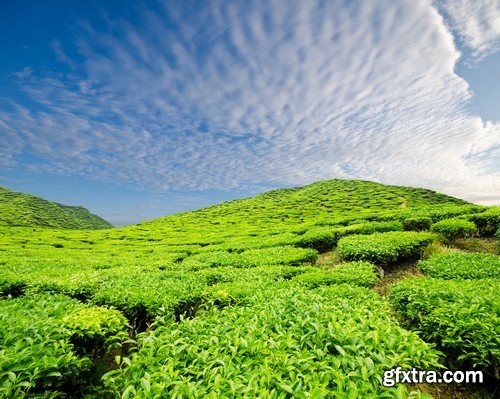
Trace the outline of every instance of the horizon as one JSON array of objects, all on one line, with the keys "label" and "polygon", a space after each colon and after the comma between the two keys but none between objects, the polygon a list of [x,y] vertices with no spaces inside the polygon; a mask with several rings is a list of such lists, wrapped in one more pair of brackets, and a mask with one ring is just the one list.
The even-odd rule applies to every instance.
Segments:
[{"label": "horizon", "polygon": [[4,59],[0,67],[0,186],[68,205],[83,206],[118,227],[252,196],[274,189],[297,187],[329,179],[357,179],[385,184],[425,188],[482,205],[500,205],[500,12],[495,1],[382,1],[377,4],[359,1],[303,2],[256,1],[252,2],[144,1],[132,5],[122,0],[71,2],[59,0],[47,4],[31,1],[0,4],[0,42]]}]

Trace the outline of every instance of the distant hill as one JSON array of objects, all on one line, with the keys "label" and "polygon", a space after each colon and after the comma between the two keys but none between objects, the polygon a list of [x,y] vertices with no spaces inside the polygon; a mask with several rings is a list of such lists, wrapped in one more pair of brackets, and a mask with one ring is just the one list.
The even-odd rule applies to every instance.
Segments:
[{"label": "distant hill", "polygon": [[114,227],[112,225],[100,217],[89,212],[86,208],[79,206],[67,206],[32,195],[16,192],[0,186],[0,225],[14,226],[41,227],[72,229],[102,229]]},{"label": "distant hill", "polygon": [[231,226],[232,229],[237,229],[241,226],[252,226],[256,228],[273,229],[279,230],[286,225],[309,224],[319,224],[324,220],[328,225],[348,219],[382,218],[386,214],[403,213],[439,207],[472,205],[466,201],[426,189],[401,186],[393,186],[367,181],[334,179],[321,181],[302,187],[273,190],[253,197],[223,202],[219,204],[198,210],[164,217],[139,224],[144,228],[163,229],[181,231],[197,231],[201,234],[203,227],[216,225],[220,228]]}]

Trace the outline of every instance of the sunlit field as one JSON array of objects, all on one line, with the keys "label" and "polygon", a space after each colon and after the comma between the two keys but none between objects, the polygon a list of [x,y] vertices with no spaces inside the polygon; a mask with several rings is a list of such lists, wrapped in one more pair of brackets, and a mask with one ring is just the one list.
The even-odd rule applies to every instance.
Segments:
[{"label": "sunlit field", "polygon": [[[264,398],[415,398],[435,396],[439,389],[423,385],[382,386],[383,372],[392,368],[436,370],[480,369],[493,380],[499,371],[499,319],[500,265],[498,231],[500,208],[480,206],[431,191],[359,181],[332,180],[320,182],[301,188],[272,191],[256,197],[228,202],[205,209],[179,214],[124,228],[84,230],[9,225],[5,217],[0,232],[0,308],[0,396],[7,398],[158,398],[233,397]],[[470,387],[457,397],[489,394],[491,382],[482,387]]]}]

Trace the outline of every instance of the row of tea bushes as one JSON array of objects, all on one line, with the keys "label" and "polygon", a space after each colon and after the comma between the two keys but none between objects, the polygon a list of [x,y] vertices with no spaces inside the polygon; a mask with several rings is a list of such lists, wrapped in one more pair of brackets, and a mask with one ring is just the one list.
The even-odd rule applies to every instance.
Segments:
[{"label": "row of tea bushes", "polygon": [[462,280],[444,280],[426,277],[405,280],[392,287],[390,297],[393,305],[406,321],[407,326],[420,331],[420,336],[428,342],[436,343],[438,348],[446,354],[450,368],[473,368],[480,367],[494,374],[498,373],[500,354],[500,341],[498,331],[500,323],[500,317],[498,313],[500,302],[498,295],[500,291],[500,279]]},{"label": "row of tea bushes", "polygon": [[397,263],[419,259],[423,252],[423,248],[436,239],[435,235],[431,233],[409,232],[388,232],[386,233],[377,233],[370,235],[357,235],[345,237],[339,240],[337,248],[339,256],[346,261],[367,261],[382,265],[389,265]]},{"label": "row of tea bushes", "polygon": [[500,228],[500,207],[492,207],[483,212],[475,214],[469,214],[462,217],[474,223],[478,230],[480,236],[484,237],[491,236],[495,235],[496,231]]},{"label": "row of tea bushes", "polygon": [[329,226],[323,222],[320,226],[309,229],[295,241],[295,245],[306,248],[313,248],[323,253],[335,247],[341,238],[350,235],[367,235],[380,232],[399,231],[425,231],[430,230],[441,235],[446,239],[452,241],[456,239],[475,235],[486,236],[494,236],[500,225],[500,208],[492,208],[483,212],[468,214],[465,209],[458,209],[450,212],[434,213],[429,216],[418,216],[418,212],[413,216],[404,218],[402,222],[398,221],[396,215],[391,216],[396,220],[378,221],[358,223],[354,220],[348,226]]},{"label": "row of tea bushes", "polygon": [[[139,349],[123,365],[121,369],[110,372],[103,377],[109,392],[122,399],[163,397],[166,391],[173,398],[187,397],[192,398],[260,397],[271,398],[393,398],[406,398],[411,396],[404,384],[390,388],[382,386],[381,377],[384,371],[395,367],[428,369],[439,368],[438,354],[415,334],[402,328],[389,316],[387,304],[371,290],[347,285],[338,285],[311,290],[292,283],[281,283],[255,295],[246,306],[219,309],[215,307],[193,319],[185,320],[181,323],[167,324],[146,335],[138,337]],[[412,392],[411,398],[424,397],[418,392]]]},{"label": "row of tea bushes", "polygon": [[370,288],[373,288],[378,280],[378,276],[376,266],[372,263],[360,261],[362,262],[355,262],[345,263],[338,265],[332,269],[317,269],[317,270],[301,274],[293,278],[292,281],[297,282],[312,288],[324,285],[328,285],[344,283]]},{"label": "row of tea bushes", "polygon": [[[34,293],[63,294],[97,305],[111,306],[121,311],[127,318],[135,331],[142,331],[159,316],[174,319],[195,315],[199,308],[204,308],[212,304],[237,303],[241,302],[243,294],[251,294],[251,286],[255,290],[278,281],[289,280],[300,274],[317,270],[314,266],[271,265],[247,268],[237,268],[229,266],[212,267],[196,271],[184,270],[178,266],[173,266],[163,270],[134,267],[125,268],[119,267],[98,270],[86,269],[74,273],[71,268],[56,270],[52,274],[42,267],[29,274],[25,273],[20,275],[6,273],[0,280],[5,295],[15,296],[30,295]],[[310,250],[291,248],[295,250],[310,252]]]},{"label": "row of tea bushes", "polygon": [[222,266],[244,268],[271,265],[283,265],[298,266],[304,263],[315,263],[317,256],[317,251],[305,248],[298,248],[291,246],[283,246],[279,247],[275,247],[256,249],[252,249],[239,253],[223,251],[207,252],[191,256],[185,259],[180,266],[189,270],[198,270],[206,268],[217,267]]},{"label": "row of tea bushes", "polygon": [[494,278],[500,278],[500,256],[484,253],[449,253],[436,255],[427,260],[419,262],[418,266],[421,271],[428,276],[431,277],[449,280],[450,279],[471,279]]},{"label": "row of tea bushes", "polygon": [[313,248],[320,252],[324,252],[332,249],[342,237],[350,235],[369,235],[377,232],[402,231],[403,227],[402,223],[397,221],[387,221],[385,222],[380,222],[358,223],[341,227],[315,227],[305,232],[295,243],[295,245],[305,248]]},{"label": "row of tea bushes", "polygon": [[77,392],[89,385],[93,377],[93,358],[117,347],[128,338],[126,319],[117,311],[105,308],[84,305],[80,302],[61,295],[42,295],[38,294],[12,299],[4,299],[0,301],[0,397],[9,398],[16,398],[32,397],[39,392],[51,393],[55,398],[64,393]]},{"label": "row of tea bushes", "polygon": [[445,219],[432,225],[430,230],[441,235],[448,241],[453,241],[459,238],[463,238],[473,236],[477,234],[477,230],[476,225],[472,222],[466,220],[455,218],[456,219]]}]

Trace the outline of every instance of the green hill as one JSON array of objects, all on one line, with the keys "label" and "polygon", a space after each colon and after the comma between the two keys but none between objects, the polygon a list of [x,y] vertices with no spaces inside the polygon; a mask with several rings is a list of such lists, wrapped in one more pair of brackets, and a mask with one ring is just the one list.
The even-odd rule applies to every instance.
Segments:
[{"label": "green hill", "polygon": [[86,208],[79,206],[68,206],[46,200],[36,196],[12,191],[4,187],[0,187],[0,224],[8,226],[44,227],[70,229],[101,229],[113,227],[108,222],[96,215],[90,213]]},{"label": "green hill", "polygon": [[399,215],[412,214],[417,210],[424,212],[439,208],[472,205],[463,200],[459,199],[427,189],[386,185],[367,181],[334,179],[317,182],[303,187],[273,190],[254,197],[224,202],[204,209],[164,217],[139,225],[147,229],[170,228],[176,225],[183,225],[179,230],[195,233],[205,226],[212,230],[214,225],[223,226],[230,228],[278,230],[305,224],[326,225],[347,224],[356,220],[392,218]]},{"label": "green hill", "polygon": [[[298,188],[271,191],[251,198],[230,201],[195,211],[172,215],[133,226],[101,230],[65,230],[46,228],[0,226],[0,398],[61,397],[137,398],[168,397],[327,398],[428,398],[417,385],[382,385],[385,371],[398,367],[428,370],[480,370],[497,376],[499,351],[497,335],[500,280],[499,232],[500,207],[484,207],[428,190],[359,181],[329,180]],[[488,386],[476,395],[465,387],[465,395],[443,394],[439,385],[435,396],[468,399],[488,396]],[[26,207],[12,206],[16,212]]]}]

